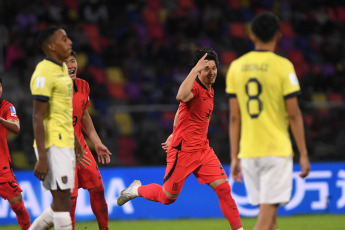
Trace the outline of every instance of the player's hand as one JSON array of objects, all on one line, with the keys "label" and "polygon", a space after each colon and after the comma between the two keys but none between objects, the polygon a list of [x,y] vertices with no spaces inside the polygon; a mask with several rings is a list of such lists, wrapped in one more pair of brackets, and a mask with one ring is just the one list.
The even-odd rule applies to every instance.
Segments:
[{"label": "player's hand", "polygon": [[81,158],[82,159],[77,159],[77,167],[79,168],[81,167],[86,168],[86,165],[90,166],[90,164],[91,160],[86,156],[87,152],[86,154],[85,150]]},{"label": "player's hand", "polygon": [[299,162],[301,167],[301,171],[299,175],[302,178],[304,178],[308,176],[310,169],[310,164],[309,160],[308,155],[303,155],[302,157],[301,155]]},{"label": "player's hand", "polygon": [[109,164],[110,162],[110,157],[111,153],[106,146],[105,147],[102,143],[100,144],[95,144],[95,149],[98,156],[98,162],[104,164]]},{"label": "player's hand", "polygon": [[87,157],[85,156],[86,152],[81,146],[79,142],[80,141],[76,142],[75,146],[75,150],[76,162],[79,169],[80,165],[85,168],[86,168],[86,165],[90,166],[90,164],[91,160]]},{"label": "player's hand", "polygon": [[231,175],[234,180],[239,183],[242,183],[242,174],[241,170],[240,161],[239,159],[234,159],[236,160],[231,160]]},{"label": "player's hand", "polygon": [[44,181],[48,173],[49,167],[48,163],[46,159],[45,160],[39,159],[36,163],[34,169],[34,174],[39,180]]},{"label": "player's hand", "polygon": [[171,138],[172,138],[172,134],[171,134],[164,143],[161,143],[162,147],[165,151],[166,152],[167,152],[169,147]]},{"label": "player's hand", "polygon": [[197,63],[194,68],[194,69],[200,74],[202,70],[206,68],[209,64],[209,61],[205,59],[207,57],[207,53],[205,53],[205,54]]}]

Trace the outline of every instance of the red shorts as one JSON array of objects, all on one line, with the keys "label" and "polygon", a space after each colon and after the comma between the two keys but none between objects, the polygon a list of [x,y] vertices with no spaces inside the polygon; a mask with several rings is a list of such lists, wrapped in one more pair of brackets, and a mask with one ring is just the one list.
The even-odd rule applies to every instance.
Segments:
[{"label": "red shorts", "polygon": [[165,174],[164,178],[163,187],[166,191],[172,194],[179,194],[187,177],[192,173],[193,173],[198,180],[200,184],[207,184],[219,179],[228,178],[219,160],[211,147],[208,146],[203,149],[198,151],[192,152],[187,152],[179,151],[173,148],[170,148],[167,154],[167,165]]},{"label": "red shorts", "polygon": [[5,182],[0,183],[0,195],[3,199],[7,200],[12,198],[16,196],[18,194],[22,192],[22,190],[16,180],[14,175],[10,172],[5,173],[7,174],[1,175],[6,177],[7,181]]},{"label": "red shorts", "polygon": [[76,167],[75,174],[75,185],[71,195],[71,197],[77,197],[78,195],[78,190],[79,188],[88,189],[94,188],[99,186],[103,183],[101,175],[96,162],[93,156],[90,152],[91,151],[85,149],[83,150],[88,151],[84,154],[91,160],[90,165],[89,167],[87,164],[85,169],[82,165],[80,168]]}]

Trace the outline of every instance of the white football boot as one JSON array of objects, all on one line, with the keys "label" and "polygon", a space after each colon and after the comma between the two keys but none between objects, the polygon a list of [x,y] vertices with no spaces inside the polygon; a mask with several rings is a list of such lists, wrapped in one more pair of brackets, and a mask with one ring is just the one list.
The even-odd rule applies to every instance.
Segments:
[{"label": "white football boot", "polygon": [[128,188],[122,191],[121,192],[117,199],[117,202],[118,206],[122,206],[123,205],[129,201],[139,196],[138,193],[138,187],[140,187],[142,185],[140,181],[138,180],[134,180]]}]

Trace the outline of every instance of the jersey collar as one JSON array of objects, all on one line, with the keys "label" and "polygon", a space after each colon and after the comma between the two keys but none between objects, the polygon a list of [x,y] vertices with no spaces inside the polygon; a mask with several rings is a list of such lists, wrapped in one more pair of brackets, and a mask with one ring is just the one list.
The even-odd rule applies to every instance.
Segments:
[{"label": "jersey collar", "polygon": [[203,85],[203,84],[197,76],[196,80],[204,89],[208,91],[207,87]]},{"label": "jersey collar", "polygon": [[272,52],[272,51],[261,49],[256,49],[253,51],[260,52]]},{"label": "jersey collar", "polygon": [[56,64],[62,67],[62,64],[60,64],[56,61],[48,57],[46,57],[45,60],[52,62],[55,64]]}]

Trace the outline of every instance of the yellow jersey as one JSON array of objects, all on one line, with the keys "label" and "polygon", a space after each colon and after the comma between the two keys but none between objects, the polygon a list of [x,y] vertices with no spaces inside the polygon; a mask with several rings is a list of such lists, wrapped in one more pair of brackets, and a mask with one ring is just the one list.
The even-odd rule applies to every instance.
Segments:
[{"label": "yellow jersey", "polygon": [[[67,67],[65,63],[61,65],[50,59],[45,59],[38,63],[31,79],[30,86],[31,92],[34,100],[46,101],[49,105],[44,118],[45,140],[45,148],[48,148],[53,145],[63,148],[74,148],[74,134],[72,113],[73,113],[72,99],[73,95],[73,83],[68,73]],[[36,147],[36,142],[34,142],[34,147]]]},{"label": "yellow jersey", "polygon": [[235,60],[231,65],[227,73],[226,80],[226,92],[229,97],[236,97],[238,101],[241,114],[241,134],[238,158],[262,157],[267,156],[289,156],[293,154],[288,127],[289,123],[285,103],[285,99],[296,96],[300,93],[300,87],[293,65],[289,60],[269,51],[252,51]]}]

